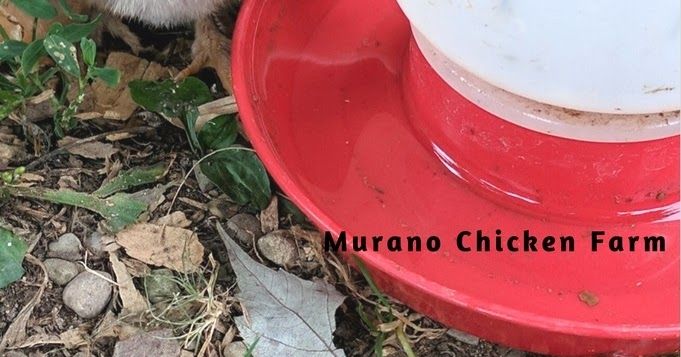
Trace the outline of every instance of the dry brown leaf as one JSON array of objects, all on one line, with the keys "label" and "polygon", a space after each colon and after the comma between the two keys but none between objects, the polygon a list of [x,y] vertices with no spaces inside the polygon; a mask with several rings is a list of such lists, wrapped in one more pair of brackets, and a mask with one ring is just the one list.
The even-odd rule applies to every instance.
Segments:
[{"label": "dry brown leaf", "polygon": [[200,167],[200,165],[196,165],[196,162],[194,162],[195,166],[194,174],[200,190],[205,193],[209,191],[214,187],[214,184],[210,180],[202,171]]},{"label": "dry brown leaf", "polygon": [[128,255],[151,265],[162,266],[182,273],[197,271],[203,259],[204,249],[203,245],[199,242],[196,234],[188,229],[167,226],[165,227],[148,223],[141,223],[130,227],[118,233],[116,237],[118,244],[125,248]]},{"label": "dry brown leaf", "polygon": [[179,197],[178,199],[179,201],[184,203],[197,209],[203,211],[207,211],[208,208],[207,205],[201,202],[185,197]]},{"label": "dry brown leaf", "polygon": [[192,225],[192,221],[190,221],[182,211],[175,211],[168,215],[162,217],[157,220],[156,224],[160,226],[168,226],[182,228],[186,228]]},{"label": "dry brown leaf", "polygon": [[94,343],[100,339],[105,338],[120,337],[121,331],[125,329],[129,324],[125,322],[120,319],[111,311],[107,311],[104,317],[100,321],[94,329],[91,335],[91,339]]},{"label": "dry brown leaf", "polygon": [[92,112],[86,112],[84,113],[80,113],[75,115],[74,117],[80,121],[85,121],[97,119],[104,117],[102,113]]},{"label": "dry brown leaf", "polygon": [[[102,159],[110,157],[120,151],[111,144],[94,141],[78,145],[73,146],[66,149],[69,153],[91,159]],[[72,144],[79,140],[79,139],[67,136],[57,142],[60,147]]]},{"label": "dry brown leaf", "polygon": [[30,336],[22,343],[17,348],[29,348],[47,345],[62,345],[67,349],[75,349],[80,347],[89,345],[89,340],[87,332],[84,327],[79,327],[64,331],[59,335],[39,334]]},{"label": "dry brown leaf", "polygon": [[141,313],[147,310],[148,302],[135,287],[132,276],[128,271],[126,266],[118,259],[117,253],[114,252],[109,254],[109,259],[114,273],[116,277],[116,281],[118,285],[119,294],[123,307],[123,315]]},{"label": "dry brown leaf", "polygon": [[136,134],[130,133],[121,133],[113,134],[106,136],[106,140],[113,142],[128,139],[133,137],[137,135]]},{"label": "dry brown leaf", "polygon": [[78,182],[74,177],[70,176],[60,176],[58,180],[57,185],[60,189],[65,189],[72,190],[76,191],[80,189],[80,186]]},{"label": "dry brown leaf", "polygon": [[131,275],[135,277],[140,278],[148,276],[151,272],[151,268],[144,263],[138,260],[126,257],[122,257],[121,260],[125,265],[128,271]]},{"label": "dry brown leaf", "polygon": [[86,107],[82,110],[103,113],[104,118],[114,120],[127,120],[139,106],[132,100],[128,86],[129,81],[140,79],[154,81],[159,79],[171,77],[176,71],[171,68],[166,68],[157,63],[148,61],[127,53],[119,52],[112,52],[107,59],[106,64],[107,67],[118,69],[121,73],[121,79],[118,86],[111,88],[100,82],[95,82],[92,86],[92,94],[93,100],[91,109]]},{"label": "dry brown leaf", "polygon": [[28,156],[25,150],[25,143],[9,131],[9,128],[0,129],[0,169],[4,168],[11,162],[21,161]]},{"label": "dry brown leaf", "polygon": [[42,176],[37,174],[27,172],[27,173],[22,174],[21,179],[24,182],[44,182],[45,180],[46,179]]},{"label": "dry brown leaf", "polygon": [[278,206],[278,200],[277,195],[273,196],[271,201],[267,208],[260,213],[261,229],[264,234],[269,233],[278,229],[279,225]]}]

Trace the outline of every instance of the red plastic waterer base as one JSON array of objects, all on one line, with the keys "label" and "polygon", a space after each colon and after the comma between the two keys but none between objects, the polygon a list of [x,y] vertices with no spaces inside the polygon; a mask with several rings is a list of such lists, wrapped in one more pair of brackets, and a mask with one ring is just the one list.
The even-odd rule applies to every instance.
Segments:
[{"label": "red plastic waterer base", "polygon": [[[679,349],[679,136],[631,145],[579,142],[537,133],[496,118],[450,90],[413,47],[409,25],[394,0],[317,0],[313,1],[253,0],[244,3],[235,34],[233,54],[234,87],[244,127],[261,159],[279,185],[323,231],[361,235],[440,236],[443,246],[436,252],[363,252],[358,254],[385,292],[444,324],[505,345],[541,353],[575,355],[602,353],[651,354]],[[457,232],[481,230],[493,236],[499,228],[505,237],[528,230],[535,236],[574,235],[575,252],[461,252],[454,243]],[[591,236],[593,230],[606,231],[606,236],[665,236],[665,252],[628,251],[611,253],[606,244],[591,252]],[[599,302],[585,303],[585,293]]]}]

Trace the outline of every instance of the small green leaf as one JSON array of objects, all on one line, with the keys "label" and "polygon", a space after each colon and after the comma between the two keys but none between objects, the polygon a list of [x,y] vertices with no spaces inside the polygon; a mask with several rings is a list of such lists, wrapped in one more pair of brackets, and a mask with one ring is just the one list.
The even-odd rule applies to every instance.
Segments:
[{"label": "small green leaf", "polygon": [[232,150],[223,151],[216,153],[201,163],[201,171],[218,187],[232,198],[236,202],[242,205],[249,204],[253,207],[260,210],[266,208],[270,201],[271,194],[271,190],[269,178],[265,169],[258,157],[251,151],[242,147],[234,146]]},{"label": "small green leaf", "polygon": [[66,0],[59,0],[60,7],[70,20],[78,22],[84,22],[88,20],[88,16],[87,15],[79,14],[73,11],[69,5]]},{"label": "small green leaf", "polygon": [[83,37],[80,42],[80,47],[82,52],[83,58],[84,63],[89,66],[94,66],[95,62],[97,48],[95,42],[91,39]]},{"label": "small green leaf", "polygon": [[111,180],[103,185],[92,194],[101,198],[107,197],[115,193],[127,190],[134,187],[155,182],[165,175],[167,167],[165,163],[159,163],[159,164],[146,168],[135,168],[121,173]]},{"label": "small green leaf", "polygon": [[45,83],[49,80],[59,72],[59,69],[55,67],[52,67],[39,74],[39,79],[41,83]]},{"label": "small green leaf", "polygon": [[54,23],[52,23],[48,29],[46,36],[53,35],[58,35],[62,33],[64,28],[64,26],[62,23],[56,22]]},{"label": "small green leaf", "polygon": [[42,38],[41,40],[37,40],[28,45],[26,49],[24,50],[22,55],[21,62],[22,71],[25,75],[29,75],[34,69],[39,60],[47,54],[44,47]]},{"label": "small green leaf", "polygon": [[10,284],[20,279],[24,273],[22,266],[22,262],[27,251],[27,244],[21,239],[8,230],[0,227],[0,289],[4,288]]},{"label": "small green leaf", "polygon": [[20,106],[23,100],[22,96],[16,93],[9,91],[4,90],[0,90],[0,107],[0,121],[4,119],[11,114],[14,110]]},{"label": "small green leaf", "polygon": [[12,40],[8,40],[0,43],[0,61],[4,61],[19,57],[20,58],[25,50],[28,46],[26,43],[19,41]]},{"label": "small green leaf", "polygon": [[50,33],[53,34],[57,34],[61,36],[68,41],[73,43],[81,41],[81,39],[88,37],[97,26],[101,17],[101,15],[87,23],[73,23],[64,25],[60,31],[56,33]]},{"label": "small green leaf", "polygon": [[215,150],[228,147],[234,144],[237,138],[238,132],[238,127],[237,122],[234,116],[223,115],[213,119],[205,124],[198,135],[198,140],[201,146],[205,150]]},{"label": "small green leaf", "polygon": [[159,113],[167,117],[179,117],[185,113],[188,107],[193,106],[197,107],[213,99],[209,89],[205,83],[198,79],[193,77],[189,77],[179,83],[169,80],[158,82],[136,80],[129,83],[132,99],[139,105],[147,110]]},{"label": "small green leaf", "polygon": [[5,90],[21,90],[21,87],[20,87],[14,82],[5,77],[0,75],[0,89]]},{"label": "small green leaf", "polygon": [[78,63],[76,47],[70,42],[64,38],[58,35],[50,35],[44,39],[44,46],[46,51],[59,67],[63,69],[67,73],[78,78],[80,77],[80,67]]},{"label": "small green leaf", "polygon": [[105,67],[103,68],[96,67],[92,67],[90,72],[92,77],[98,79],[102,80],[107,86],[112,87],[116,86],[120,81],[121,74],[117,69]]},{"label": "small green leaf", "polygon": [[26,13],[30,16],[42,19],[52,19],[57,16],[57,11],[48,0],[11,0],[14,5]]},{"label": "small green leaf", "polygon": [[130,194],[119,193],[103,200],[104,204],[97,207],[96,211],[106,219],[110,230],[113,232],[117,232],[138,221],[141,214],[147,211],[148,205],[140,201],[131,198]]}]

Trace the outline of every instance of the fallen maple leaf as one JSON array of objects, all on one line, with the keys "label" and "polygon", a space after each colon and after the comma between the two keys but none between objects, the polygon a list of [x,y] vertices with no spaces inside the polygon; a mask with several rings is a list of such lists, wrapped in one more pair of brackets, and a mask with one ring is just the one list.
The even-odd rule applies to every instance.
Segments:
[{"label": "fallen maple leaf", "polygon": [[335,312],[345,298],[332,286],[322,281],[307,281],[281,270],[275,271],[251,259],[233,240],[219,224],[218,232],[226,246],[231,264],[236,276],[240,291],[236,295],[244,308],[244,316],[234,318],[242,337],[249,346],[254,346],[253,356],[345,356],[343,350],[336,348],[333,343],[333,333],[336,327]]}]

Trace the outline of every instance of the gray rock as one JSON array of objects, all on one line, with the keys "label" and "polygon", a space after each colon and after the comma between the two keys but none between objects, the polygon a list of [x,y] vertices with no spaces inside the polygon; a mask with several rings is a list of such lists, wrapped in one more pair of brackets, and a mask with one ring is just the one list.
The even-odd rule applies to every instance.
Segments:
[{"label": "gray rock", "polygon": [[[68,283],[64,289],[63,294],[63,303],[81,317],[87,319],[96,317],[105,309],[112,295],[112,287],[110,283],[99,276],[86,271],[81,273]],[[96,273],[111,280],[111,276],[105,272],[96,271]]]},{"label": "gray rock", "polygon": [[48,276],[55,284],[60,285],[65,285],[69,282],[75,277],[79,274],[80,270],[77,264],[69,261],[53,258],[45,259],[44,263]]},{"label": "gray rock", "polygon": [[226,226],[226,232],[231,236],[241,243],[252,247],[253,242],[263,236],[263,234],[260,221],[255,216],[248,214],[240,213],[229,219]]},{"label": "gray rock", "polygon": [[103,241],[104,236],[100,232],[96,231],[91,234],[85,238],[83,243],[85,247],[90,253],[96,257],[102,257],[105,252],[104,239]]},{"label": "gray rock", "polygon": [[75,261],[82,259],[81,251],[82,247],[80,240],[74,233],[66,233],[57,239],[57,241],[53,242],[48,245],[48,249],[47,256],[53,258],[58,258],[66,260]]},{"label": "gray rock", "polygon": [[180,288],[173,279],[174,275],[169,269],[155,269],[144,280],[146,293],[150,302],[155,303],[171,299],[175,294],[180,292]]},{"label": "gray rock", "polygon": [[298,255],[298,250],[291,233],[285,230],[276,230],[260,238],[257,242],[258,249],[263,256],[272,262],[280,266],[287,266],[294,262]]},{"label": "gray rock", "polygon": [[113,357],[145,357],[149,356],[160,357],[178,357],[181,353],[181,344],[179,340],[173,338],[171,330],[166,329],[139,334],[125,340],[117,342],[114,348]]}]

